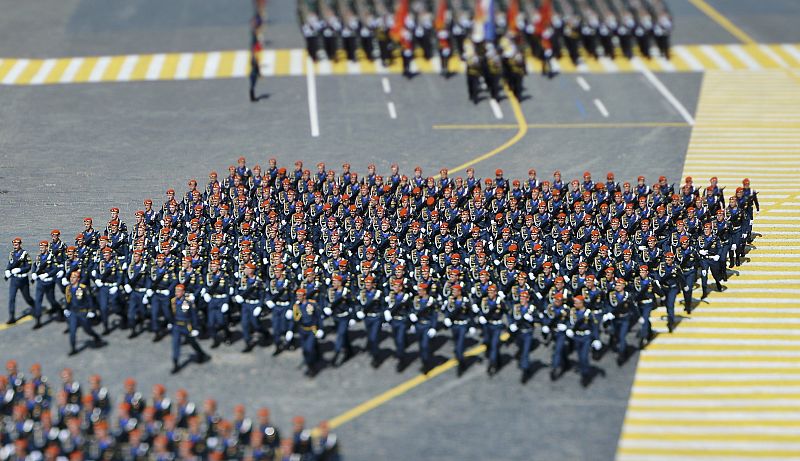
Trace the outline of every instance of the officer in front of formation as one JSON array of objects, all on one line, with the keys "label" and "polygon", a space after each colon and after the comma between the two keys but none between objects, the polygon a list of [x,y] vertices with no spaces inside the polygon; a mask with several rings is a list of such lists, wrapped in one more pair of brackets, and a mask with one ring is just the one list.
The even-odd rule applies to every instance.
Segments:
[{"label": "officer in front of formation", "polygon": [[306,299],[306,289],[300,288],[295,291],[295,301],[292,309],[286,311],[286,318],[290,322],[285,337],[287,343],[291,343],[293,339],[295,330],[297,329],[306,367],[306,375],[313,377],[318,371],[319,350],[317,340],[324,338],[324,331],[322,327],[322,313],[315,299]]},{"label": "officer in front of formation", "polygon": [[21,293],[25,301],[32,307],[36,304],[30,294],[28,282],[28,276],[32,266],[32,260],[27,251],[22,248],[22,239],[18,237],[12,240],[12,250],[9,254],[8,263],[5,272],[5,280],[9,281],[9,302],[8,307],[9,313],[9,317],[6,323],[10,325],[15,323],[18,319],[16,316],[16,298],[17,292]]},{"label": "officer in front of formation", "polygon": [[195,308],[194,302],[187,298],[184,285],[182,284],[177,284],[174,289],[175,296],[170,301],[172,314],[171,318],[173,323],[168,324],[168,328],[172,334],[172,357],[173,365],[172,374],[177,373],[180,368],[179,361],[181,344],[184,341],[192,347],[196,353],[196,359],[198,363],[203,363],[210,359],[210,356],[206,354],[198,344],[196,339],[200,332],[193,323],[196,316],[194,312]]},{"label": "officer in front of formation", "polygon": [[94,330],[91,325],[91,321],[95,316],[91,290],[88,285],[81,283],[81,272],[76,270],[70,274],[69,284],[65,290],[66,308],[65,316],[67,316],[69,323],[69,339],[71,348],[69,355],[77,355],[76,340],[77,331],[78,327],[82,327],[85,332],[93,338],[95,347],[101,347],[104,343],[101,338]]}]

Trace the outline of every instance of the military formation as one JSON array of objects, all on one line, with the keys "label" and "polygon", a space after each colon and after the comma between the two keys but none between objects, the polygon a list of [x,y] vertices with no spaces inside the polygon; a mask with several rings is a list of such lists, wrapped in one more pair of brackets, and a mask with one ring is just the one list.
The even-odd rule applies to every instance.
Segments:
[{"label": "military formation", "polygon": [[551,77],[558,73],[557,60],[566,55],[576,66],[586,59],[613,58],[620,55],[630,59],[637,55],[647,58],[659,55],[669,60],[672,17],[663,0],[490,0],[490,12],[482,11],[476,2],[463,0],[298,0],[298,15],[308,54],[314,60],[377,60],[387,67],[398,57],[402,59],[404,76],[413,77],[411,64],[414,59],[437,60],[443,76],[451,76],[451,59],[458,59],[466,64],[469,97],[477,103],[479,92],[485,88],[495,100],[501,96],[500,89],[504,81],[518,99],[522,96],[524,78],[527,73],[526,53],[542,62],[542,74]]},{"label": "military formation", "polygon": [[181,345],[191,345],[199,362],[209,358],[197,340],[209,338],[213,348],[233,340],[232,330],[240,329],[246,351],[271,343],[277,352],[301,346],[307,374],[314,375],[326,361],[320,355],[320,343],[330,336],[335,348],[329,362],[337,366],[357,352],[350,335],[354,327],[366,330],[365,349],[378,367],[382,360],[382,330],[390,331],[399,370],[413,359],[405,350],[410,342],[418,342],[423,372],[436,365],[431,344],[436,336],[451,334],[460,373],[466,367],[465,350],[471,338],[480,336],[486,347],[489,374],[497,372],[502,344],[518,341],[523,380],[530,376],[529,352],[538,342],[552,347],[552,378],[562,373],[572,352],[577,352],[584,381],[592,375],[590,352],[616,351],[621,365],[632,351],[627,338],[637,324],[638,347],[645,347],[653,337],[649,314],[660,305],[665,306],[669,331],[676,325],[675,307],[681,300],[687,313],[693,308],[696,283],[703,299],[714,289],[721,291],[730,269],[742,263],[753,236],[752,223],[760,204],[747,178],[727,199],[716,178],[698,187],[690,176],[677,186],[662,176],[650,184],[643,175],[631,183],[617,181],[612,171],[596,182],[587,170],[581,179],[564,180],[558,170],[546,181],[530,168],[527,178],[509,180],[499,168],[491,178],[480,179],[470,167],[463,177],[452,177],[444,167],[435,176],[425,176],[420,166],[408,177],[394,163],[383,177],[372,163],[362,177],[345,163],[338,172],[319,162],[312,172],[299,160],[287,169],[272,158],[264,170],[240,157],[223,177],[212,171],[203,183],[190,179],[186,191],[167,190],[163,201],[145,200],[129,228],[114,207],[102,228],[96,229],[92,218],[83,219],[83,229],[68,244],[55,229],[33,255],[24,250],[21,239],[14,239],[5,274],[9,284],[9,323],[16,321],[16,297],[19,292],[31,306],[36,329],[45,315],[44,298],[50,303],[49,315],[68,320],[71,351],[75,353],[79,326],[98,343],[116,324],[134,336],[148,330],[155,341],[171,333],[174,368],[178,371]]},{"label": "military formation", "polygon": [[323,421],[315,432],[307,428],[302,417],[294,417],[291,435],[285,436],[271,421],[269,408],[259,408],[255,418],[248,417],[245,405],[236,405],[232,419],[226,419],[220,414],[215,400],[209,399],[200,406],[191,401],[186,389],[178,389],[171,400],[164,385],[155,384],[149,398],[137,389],[137,382],[129,377],[124,383],[124,394],[115,402],[99,375],[90,375],[88,388],[75,379],[72,369],[66,368],[60,372],[60,382],[50,383],[37,362],[32,365],[28,377],[19,369],[15,360],[6,362],[7,374],[0,374],[0,460],[21,461],[25,460],[168,461],[179,459],[190,461],[211,460],[274,461],[287,460],[310,461],[337,461],[341,458],[336,434],[330,433],[328,423]]}]

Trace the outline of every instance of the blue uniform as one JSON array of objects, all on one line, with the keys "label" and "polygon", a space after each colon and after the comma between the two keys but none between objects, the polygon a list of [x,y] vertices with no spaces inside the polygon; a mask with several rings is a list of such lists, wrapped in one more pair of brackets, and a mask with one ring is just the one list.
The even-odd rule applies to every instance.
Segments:
[{"label": "blue uniform", "polygon": [[257,276],[249,277],[243,276],[240,280],[237,289],[237,296],[240,296],[242,300],[241,307],[241,323],[244,342],[248,345],[251,341],[251,331],[256,330],[262,333],[265,333],[258,319],[264,302],[264,295],[265,291],[263,282]]},{"label": "blue uniform", "polygon": [[218,344],[217,334],[220,329],[224,330],[227,339],[229,339],[229,333],[227,326],[226,314],[229,307],[229,298],[232,293],[233,289],[229,284],[227,277],[220,271],[207,273],[205,277],[206,286],[203,295],[208,307],[207,316],[207,323],[208,333],[212,335],[215,341],[215,345]]},{"label": "blue uniform", "polygon": [[424,366],[428,366],[431,362],[430,339],[435,336],[438,322],[438,304],[437,300],[429,295],[424,296],[426,297],[416,296],[413,301],[413,308],[412,312],[414,316],[411,320],[415,323],[416,330],[419,338],[420,356]]},{"label": "blue uniform", "polygon": [[123,279],[123,272],[117,260],[113,257],[109,260],[104,260],[99,261],[96,268],[92,273],[95,278],[95,284],[97,287],[97,299],[104,328],[104,332],[108,332],[109,328],[109,317],[112,310],[118,311],[119,303],[118,289]]},{"label": "blue uniform", "polygon": [[60,311],[61,307],[55,298],[55,287],[57,275],[60,270],[57,258],[52,252],[47,252],[38,254],[33,262],[32,272],[36,282],[33,315],[38,325],[39,323],[43,308],[43,300],[45,296],[50,304],[53,311]]},{"label": "blue uniform", "polygon": [[592,313],[587,309],[581,309],[572,311],[571,320],[571,328],[573,332],[573,341],[578,354],[580,372],[583,378],[587,380],[590,370],[589,354],[591,343],[599,337],[598,323]]},{"label": "blue uniform", "polygon": [[321,312],[316,301],[312,300],[298,301],[294,303],[292,319],[290,322],[289,331],[297,329],[299,336],[305,364],[311,369],[315,365],[318,358],[317,337],[318,332],[322,332],[322,321]]},{"label": "blue uniform", "polygon": [[446,322],[451,324],[451,328],[454,341],[454,352],[459,364],[463,365],[464,361],[465,339],[470,327],[472,327],[473,309],[473,305],[467,297],[458,297],[450,296],[443,307],[445,312]]},{"label": "blue uniform", "polygon": [[374,289],[368,290],[364,288],[359,295],[359,301],[362,307],[362,311],[365,316],[364,320],[367,333],[367,340],[370,352],[374,360],[378,359],[379,351],[380,334],[382,322],[381,294],[380,290]]},{"label": "blue uniform", "polygon": [[328,304],[327,308],[330,309],[330,314],[334,320],[336,332],[336,337],[334,349],[335,354],[339,354],[343,348],[348,356],[352,354],[352,347],[349,336],[349,325],[353,315],[351,308],[350,292],[346,287],[341,287],[337,290],[332,287],[328,289],[327,300]]},{"label": "blue uniform", "polygon": [[287,328],[287,321],[285,315],[287,311],[293,303],[293,287],[289,279],[284,278],[280,279],[271,279],[267,295],[268,299],[267,305],[272,309],[272,327],[274,339],[276,347],[281,347]]},{"label": "blue uniform", "polygon": [[513,333],[516,333],[520,351],[520,360],[519,365],[522,370],[527,372],[530,368],[529,354],[533,344],[534,323],[537,319],[536,307],[529,302],[524,304],[521,302],[515,304],[512,309],[511,318],[512,323],[508,326]]},{"label": "blue uniform", "polygon": [[136,326],[140,318],[143,319],[146,314],[146,309],[144,304],[148,283],[149,268],[142,260],[138,263],[131,262],[125,273],[125,291],[128,292],[127,315],[127,327],[132,329],[132,334],[135,333]]},{"label": "blue uniform", "polygon": [[490,367],[497,367],[499,358],[500,336],[505,328],[503,318],[505,314],[505,304],[498,296],[491,300],[491,296],[483,299],[481,306],[481,322],[485,325],[484,332],[485,336],[483,341],[487,344],[488,350]]},{"label": "blue uniform", "polygon": [[149,301],[151,308],[151,324],[150,328],[152,332],[158,333],[161,329],[159,322],[159,314],[162,314],[168,323],[172,323],[172,316],[169,304],[171,292],[176,284],[175,275],[166,263],[160,267],[156,265],[151,268],[150,276],[148,282],[148,294],[153,293],[149,297]]},{"label": "blue uniform", "polygon": [[179,298],[175,297],[171,299],[171,308],[173,321],[172,328],[172,358],[176,368],[180,357],[180,351],[182,340],[185,340],[195,351],[201,361],[207,356],[200,347],[195,338],[196,334],[196,330],[193,326],[194,313],[195,305],[184,296]]},{"label": "blue uniform", "polygon": [[87,285],[80,283],[76,285],[69,285],[65,292],[69,321],[70,346],[73,353],[76,349],[76,338],[77,330],[79,326],[83,328],[85,332],[94,338],[95,342],[100,342],[100,337],[94,331],[89,320],[89,316],[92,310],[92,298],[90,290]]},{"label": "blue uniform", "polygon": [[6,280],[9,280],[9,302],[8,306],[9,312],[9,322],[16,320],[16,295],[19,290],[27,303],[31,306],[36,305],[30,294],[28,282],[28,275],[31,269],[32,260],[30,256],[26,250],[21,249],[16,251],[12,250],[9,254],[8,262],[5,273]]}]

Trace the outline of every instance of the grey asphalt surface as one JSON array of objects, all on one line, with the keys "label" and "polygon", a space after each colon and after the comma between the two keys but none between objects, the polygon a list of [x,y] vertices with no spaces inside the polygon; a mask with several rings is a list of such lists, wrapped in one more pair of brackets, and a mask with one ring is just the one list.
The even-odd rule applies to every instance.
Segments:
[{"label": "grey asphalt surface", "polygon": [[[379,76],[319,77],[317,82],[321,137],[311,139],[304,78],[263,79],[258,91],[270,95],[259,104],[247,104],[244,79],[178,82],[2,87],[0,94],[0,215],[0,249],[6,251],[12,237],[20,235],[29,250],[53,228],[60,228],[68,242],[79,230],[83,216],[93,216],[100,226],[115,205],[129,223],[146,196],[160,203],[168,186],[181,191],[190,177],[205,178],[211,169],[222,171],[241,154],[253,165],[274,156],[287,165],[300,158],[310,165],[323,160],[336,170],[347,160],[360,173],[372,161],[385,171],[395,160],[407,174],[418,164],[428,173],[459,165],[506,142],[517,130],[434,130],[432,125],[516,123],[508,100],[501,102],[503,120],[496,120],[487,102],[469,104],[462,75],[449,82],[426,74],[409,82],[389,75],[392,92],[384,95]],[[451,370],[337,429],[347,459],[552,459],[565,456],[589,460],[613,460],[638,356],[619,369],[610,355],[595,363],[602,374],[584,391],[573,371],[551,384],[543,367],[526,386],[521,385],[512,346],[503,349],[509,362],[494,379],[486,377],[485,364],[474,364],[461,379]],[[249,407],[270,406],[277,424],[288,431],[292,415],[303,414],[310,423],[334,416],[418,374],[418,361],[399,374],[391,357],[376,371],[362,353],[339,369],[326,369],[313,381],[301,376],[299,350],[272,357],[270,348],[241,355],[241,342],[214,350],[210,364],[188,366],[177,376],[169,376],[169,340],[153,343],[145,336],[129,341],[121,331],[112,334],[106,347],[66,357],[67,339],[58,323],[33,333],[28,322],[0,332],[0,359],[16,358],[24,369],[39,360],[52,380],[63,366],[71,366],[84,383],[91,373],[100,372],[116,396],[125,377],[134,375],[147,395],[152,384],[165,383],[170,393],[183,386],[195,401],[214,396],[228,416],[236,403],[246,401]],[[155,1],[44,0],[34,3],[0,0],[0,29],[0,56],[42,57],[244,48],[249,0]],[[502,167],[512,177],[523,177],[531,166],[545,179],[557,168],[569,179],[589,170],[599,179],[612,169],[620,180],[633,180],[639,173],[653,179],[662,173],[678,182],[690,133],[688,126],[647,128],[531,128],[519,143],[474,167],[482,178]],[[676,111],[639,75],[584,75],[592,90],[584,93],[571,74],[548,81],[533,75],[526,80],[529,98],[521,106],[528,124],[682,122]],[[752,3],[741,0],[710,1],[760,42],[799,41],[791,19],[799,10],[790,0]],[[684,1],[669,1],[677,17],[676,43],[734,42],[733,37]],[[302,43],[295,24],[293,1],[271,0],[268,38],[274,47],[298,47]],[[703,75],[697,74],[657,74],[667,87],[693,114]],[[532,355],[533,364],[549,365],[550,348],[538,347]],[[0,289],[0,322],[6,319],[7,292]],[[595,109],[593,99],[601,99],[611,114],[607,120]],[[441,360],[453,356],[449,340],[436,351]],[[395,102],[398,119],[389,119],[386,102]],[[768,8],[772,15],[761,15],[752,9]],[[388,337],[382,347],[393,348]]]}]

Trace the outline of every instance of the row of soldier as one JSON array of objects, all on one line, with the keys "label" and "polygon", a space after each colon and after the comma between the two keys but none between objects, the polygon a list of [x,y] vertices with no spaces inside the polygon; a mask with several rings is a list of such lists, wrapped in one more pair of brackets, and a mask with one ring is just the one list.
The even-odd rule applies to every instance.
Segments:
[{"label": "row of soldier", "polygon": [[[487,324],[511,330],[523,308],[531,308],[547,342],[556,318],[556,297],[573,310],[579,294],[593,313],[599,347],[615,344],[623,361],[628,351],[625,339],[628,329],[612,299],[618,286],[633,299],[626,319],[642,318],[641,345],[650,339],[649,314],[641,305],[643,279],[653,278],[650,286],[666,306],[669,330],[673,329],[676,297],[682,292],[686,310],[691,310],[695,281],[699,279],[703,298],[709,293],[708,276],[714,277],[718,291],[727,277],[727,266],[741,263],[752,234],[752,220],[759,203],[746,178],[727,202],[714,177],[708,186],[697,188],[690,177],[678,189],[663,177],[650,187],[642,176],[634,184],[619,184],[610,172],[605,181],[595,183],[587,171],[581,181],[564,182],[557,171],[552,181],[539,181],[533,168],[525,180],[506,180],[501,169],[483,182],[469,168],[466,178],[451,178],[443,168],[438,179],[423,176],[419,166],[409,179],[394,164],[385,180],[372,165],[362,179],[345,164],[340,175],[320,162],[314,175],[298,161],[291,172],[272,159],[263,174],[259,165],[250,170],[243,156],[221,182],[213,171],[206,186],[200,189],[194,179],[179,203],[172,189],[160,208],[147,199],[130,233],[114,208],[105,231],[94,230],[88,217],[73,246],[63,243],[57,230],[32,258],[15,239],[6,274],[10,281],[10,321],[14,321],[17,291],[32,305],[37,327],[43,314],[42,301],[47,296],[57,316],[63,311],[55,298],[56,287],[65,290],[73,351],[79,325],[96,337],[92,324],[99,321],[108,332],[115,314],[134,337],[147,326],[157,340],[172,329],[174,366],[177,370],[181,343],[193,345],[201,362],[208,358],[195,339],[199,335],[212,337],[215,345],[232,339],[230,327],[239,322],[248,352],[259,342],[273,341],[277,353],[300,342],[310,375],[321,364],[318,343],[328,331],[335,333],[335,365],[353,355],[349,330],[363,320],[370,353],[378,364],[381,328],[392,328],[399,368],[407,364],[407,335],[417,335],[424,370],[434,365],[429,341],[444,329],[453,329],[457,357],[463,357],[465,342],[457,324],[474,333],[480,328],[491,357],[495,357],[499,344]],[[29,280],[36,283],[36,300],[29,297]],[[490,360],[490,372],[497,369],[496,360]]]},{"label": "row of soldier", "polygon": [[[329,1],[325,0],[313,1],[299,0],[298,16],[309,54],[314,60],[322,58],[338,60],[341,52],[350,61],[358,60],[360,50],[367,59],[379,59],[388,66],[397,54],[419,49],[421,57],[430,61],[438,52],[443,71],[447,71],[449,57],[456,56],[466,60],[466,42],[479,31],[485,21],[492,21],[495,46],[502,36],[511,40],[524,52],[526,46],[533,56],[545,60],[565,54],[577,65],[583,53],[595,58],[602,56],[614,58],[618,50],[629,59],[637,52],[646,57],[652,56],[651,48],[655,45],[662,56],[669,58],[669,40],[673,25],[670,13],[662,0],[601,0],[592,2],[585,0],[517,0],[494,1],[494,18],[478,20],[472,4],[463,0],[412,0],[410,6],[403,0],[392,2],[383,0]],[[403,24],[394,24],[401,19]]]},{"label": "row of soldier", "polygon": [[31,365],[29,377],[19,370],[15,360],[6,362],[7,375],[0,375],[0,459],[20,460],[31,459],[141,460],[150,459],[168,460],[173,459],[193,460],[210,459],[269,461],[287,459],[315,461],[334,461],[339,459],[339,446],[335,434],[330,433],[326,421],[321,422],[316,436],[306,428],[302,417],[294,417],[292,435],[282,437],[279,429],[271,422],[269,408],[259,408],[254,419],[247,415],[245,405],[236,405],[231,419],[222,418],[214,399],[206,399],[201,407],[191,401],[186,389],[178,389],[171,400],[162,384],[154,384],[150,398],[139,392],[135,379],[129,378],[124,382],[124,393],[115,403],[99,375],[89,376],[89,388],[84,388],[68,367],[60,372],[61,382],[51,384],[38,363]]}]

